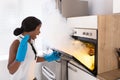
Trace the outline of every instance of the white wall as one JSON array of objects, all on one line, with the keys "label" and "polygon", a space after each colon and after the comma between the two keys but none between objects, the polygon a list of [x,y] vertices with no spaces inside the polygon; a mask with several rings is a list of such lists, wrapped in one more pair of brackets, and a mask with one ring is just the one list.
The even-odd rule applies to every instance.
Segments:
[{"label": "white wall", "polygon": [[18,27],[17,21],[18,23],[19,21],[18,22],[19,15],[18,17],[19,13],[19,5],[21,5],[17,3],[19,3],[19,0],[11,0],[13,1],[7,0],[0,0],[0,80],[9,80],[10,77],[9,74],[7,67],[8,59],[9,49],[10,45],[12,42],[14,38],[13,33],[14,28],[17,27]]},{"label": "white wall", "polygon": [[120,13],[120,0],[113,0],[113,13]]},{"label": "white wall", "polygon": [[89,14],[92,14],[90,15],[95,14],[109,14],[113,12],[113,0],[82,0],[84,1],[88,1],[89,7]]},{"label": "white wall", "polygon": [[17,23],[18,19],[19,15],[18,17],[19,11],[19,7],[18,0],[11,0],[13,1],[7,0],[0,0],[0,55],[3,54],[8,54],[9,48],[10,45],[13,39],[14,38],[13,33],[14,28],[18,26]]},{"label": "white wall", "polygon": [[1,59],[0,60],[0,80],[9,80],[10,78],[10,77],[7,67],[7,63],[8,63],[7,59],[5,59],[2,58],[2,57],[4,56],[0,57],[3,59]]}]

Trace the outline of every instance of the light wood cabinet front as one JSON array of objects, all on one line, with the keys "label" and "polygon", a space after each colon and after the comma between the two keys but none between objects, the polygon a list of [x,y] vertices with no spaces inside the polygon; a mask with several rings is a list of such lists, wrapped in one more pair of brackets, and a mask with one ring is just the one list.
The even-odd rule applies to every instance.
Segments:
[{"label": "light wood cabinet front", "polygon": [[112,15],[102,15],[98,16],[98,74],[101,73],[108,71],[113,70],[117,68],[118,68],[117,59],[116,55],[115,48],[120,48],[120,15],[118,14],[114,14]]}]

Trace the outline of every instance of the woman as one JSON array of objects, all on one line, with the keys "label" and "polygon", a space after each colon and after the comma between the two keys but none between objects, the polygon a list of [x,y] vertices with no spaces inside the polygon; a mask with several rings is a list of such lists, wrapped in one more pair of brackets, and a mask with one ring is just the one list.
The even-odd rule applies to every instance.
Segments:
[{"label": "woman", "polygon": [[[9,56],[8,65],[8,69],[11,75],[11,80],[35,80],[37,79],[33,79],[33,74],[35,73],[32,73],[32,69],[30,69],[31,65],[33,66],[34,65],[33,63],[37,62],[48,61],[48,62],[60,59],[60,53],[59,53],[55,51],[53,51],[53,52],[49,54],[44,56],[45,57],[36,57],[37,53],[34,47],[34,41],[36,38],[36,36],[40,34],[40,29],[42,24],[40,20],[35,17],[33,17],[31,16],[26,18],[22,21],[21,28],[16,28],[14,31],[14,35],[19,37],[15,40],[14,40],[10,47]],[[30,72],[30,76],[29,74]]]}]

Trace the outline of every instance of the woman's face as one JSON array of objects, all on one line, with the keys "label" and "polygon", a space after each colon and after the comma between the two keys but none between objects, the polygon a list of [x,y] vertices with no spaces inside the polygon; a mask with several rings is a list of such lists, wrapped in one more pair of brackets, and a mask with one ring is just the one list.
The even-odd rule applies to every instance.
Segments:
[{"label": "woman's face", "polygon": [[36,36],[40,34],[40,31],[41,25],[38,25],[34,31],[29,32],[31,39],[33,39],[33,40],[37,38],[38,37]]}]

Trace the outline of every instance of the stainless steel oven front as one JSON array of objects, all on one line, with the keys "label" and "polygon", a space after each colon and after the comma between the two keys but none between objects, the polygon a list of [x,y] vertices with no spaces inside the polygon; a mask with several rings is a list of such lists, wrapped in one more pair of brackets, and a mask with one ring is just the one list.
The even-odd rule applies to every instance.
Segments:
[{"label": "stainless steel oven front", "polygon": [[72,38],[76,39],[75,40],[76,42],[76,40],[81,42],[81,48],[82,46],[81,50],[80,48],[78,52],[73,54],[74,58],[74,62],[75,61],[81,65],[95,76],[97,75],[97,50],[98,44],[96,43],[98,43],[97,39],[98,41],[97,36],[98,38],[97,31],[98,33],[97,29],[93,29],[83,28],[75,28],[73,34],[72,33]]}]

